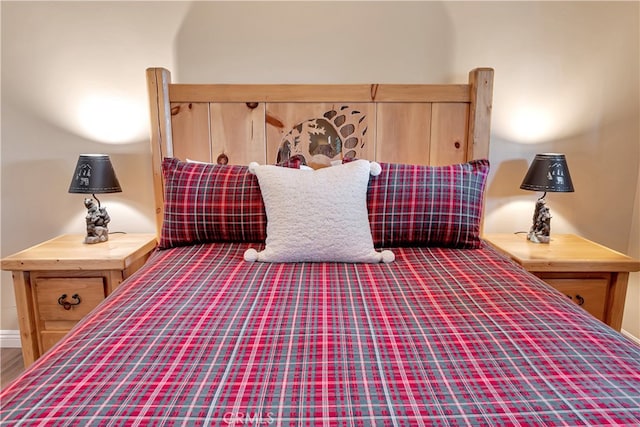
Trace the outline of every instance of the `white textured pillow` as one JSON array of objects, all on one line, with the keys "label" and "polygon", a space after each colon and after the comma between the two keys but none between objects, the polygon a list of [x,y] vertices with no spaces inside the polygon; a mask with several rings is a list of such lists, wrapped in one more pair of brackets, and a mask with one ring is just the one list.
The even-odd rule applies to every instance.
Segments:
[{"label": "white textured pillow", "polygon": [[269,262],[361,262],[365,263],[392,262],[395,258],[391,251],[378,252],[374,249],[368,217],[366,196],[370,172],[380,174],[379,164],[363,160],[358,160],[345,164],[312,171],[251,163],[248,169],[257,176],[265,207],[267,219],[267,236],[265,249],[259,252],[254,249],[247,250],[244,255],[245,260]]}]

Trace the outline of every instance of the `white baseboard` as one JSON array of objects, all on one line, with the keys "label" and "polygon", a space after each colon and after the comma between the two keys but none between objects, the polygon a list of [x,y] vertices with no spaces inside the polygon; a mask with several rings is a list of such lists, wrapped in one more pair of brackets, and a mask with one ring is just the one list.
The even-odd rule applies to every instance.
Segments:
[{"label": "white baseboard", "polygon": [[0,348],[21,348],[20,334],[18,330],[0,330]]},{"label": "white baseboard", "polygon": [[637,337],[633,335],[627,331],[623,329],[622,328],[621,332],[624,336],[631,340],[640,345],[640,338]]}]

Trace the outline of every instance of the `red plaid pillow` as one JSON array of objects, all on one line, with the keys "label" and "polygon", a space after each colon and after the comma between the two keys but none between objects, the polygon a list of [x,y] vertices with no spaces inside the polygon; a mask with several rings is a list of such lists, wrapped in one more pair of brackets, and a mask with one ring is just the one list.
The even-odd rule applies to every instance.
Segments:
[{"label": "red plaid pillow", "polygon": [[459,248],[476,248],[480,246],[480,225],[482,216],[485,184],[489,169],[489,162],[485,160],[476,160],[468,163],[437,167],[382,163],[382,171],[380,175],[370,179],[368,189],[368,201],[369,217],[374,245],[389,247],[398,246],[439,246]]},{"label": "red plaid pillow", "polygon": [[159,246],[163,248],[206,242],[264,242],[266,235],[266,215],[259,185],[256,176],[248,172],[248,166],[219,165],[204,163],[187,163],[174,158],[166,158],[163,162],[163,173],[165,184],[164,218]]}]

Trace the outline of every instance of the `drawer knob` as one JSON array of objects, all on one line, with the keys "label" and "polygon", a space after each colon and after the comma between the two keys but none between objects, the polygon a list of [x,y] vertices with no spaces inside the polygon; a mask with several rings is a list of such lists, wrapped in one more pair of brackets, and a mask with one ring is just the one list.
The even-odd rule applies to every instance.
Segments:
[{"label": "drawer knob", "polygon": [[71,299],[75,301],[76,302],[70,302],[66,300],[67,296],[67,294],[62,294],[58,299],[58,304],[62,306],[65,310],[70,310],[72,306],[80,305],[81,301],[79,295],[77,294],[72,295]]}]

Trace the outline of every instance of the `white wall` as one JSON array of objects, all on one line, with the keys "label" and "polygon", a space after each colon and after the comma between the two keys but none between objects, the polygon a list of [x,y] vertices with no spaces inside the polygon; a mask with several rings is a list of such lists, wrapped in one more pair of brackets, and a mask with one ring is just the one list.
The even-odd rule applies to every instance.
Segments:
[{"label": "white wall", "polygon": [[[425,83],[442,82],[466,82],[469,69],[479,66],[495,67],[495,79],[490,179],[485,230],[509,232],[528,229],[534,203],[539,195],[517,189],[534,154],[549,151],[566,152],[576,193],[548,195],[553,216],[552,233],[576,232],[621,251],[631,250],[630,232],[637,229],[637,181],[640,152],[638,64],[640,3],[634,2],[230,2],[3,2],[2,6],[2,186],[1,247],[3,256],[63,232],[84,232],[81,197],[66,193],[78,153],[102,151],[111,155],[124,192],[103,197],[112,217],[111,230],[154,231],[148,144],[144,68],[161,65],[173,70],[174,81],[191,82]],[[3,272],[1,329],[17,329],[10,275]],[[628,299],[625,319],[637,318],[640,302]],[[111,116],[107,123],[91,122],[101,108]]]}]

